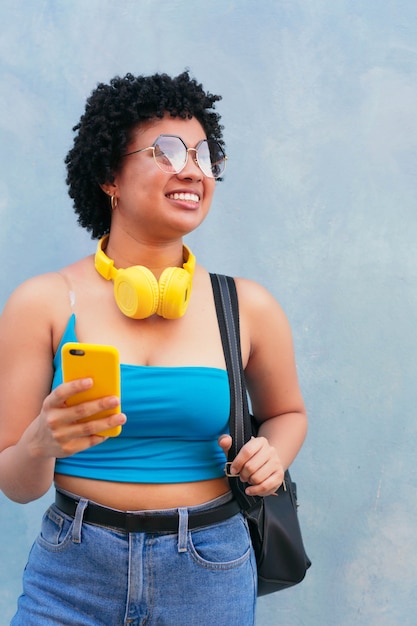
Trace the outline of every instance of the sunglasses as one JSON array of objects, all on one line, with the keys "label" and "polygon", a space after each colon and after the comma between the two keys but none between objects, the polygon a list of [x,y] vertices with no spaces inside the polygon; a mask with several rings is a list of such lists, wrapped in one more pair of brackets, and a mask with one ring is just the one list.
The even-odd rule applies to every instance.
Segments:
[{"label": "sunglasses", "polygon": [[125,157],[152,149],[155,162],[159,169],[166,173],[177,174],[181,172],[187,164],[188,158],[188,154],[191,150],[195,152],[195,162],[206,177],[217,179],[221,176],[224,171],[227,158],[220,144],[216,141],[204,139],[199,142],[195,148],[188,148],[184,142],[180,137],[175,135],[161,134],[155,141],[152,146],[126,153]]}]

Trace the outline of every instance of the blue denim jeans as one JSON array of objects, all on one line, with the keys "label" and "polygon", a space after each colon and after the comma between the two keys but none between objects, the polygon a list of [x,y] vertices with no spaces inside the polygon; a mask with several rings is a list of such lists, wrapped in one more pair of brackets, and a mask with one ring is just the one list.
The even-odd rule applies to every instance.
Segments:
[{"label": "blue denim jeans", "polygon": [[10,626],[109,626],[139,625],[194,626],[253,626],[256,600],[256,565],[246,522],[241,514],[214,525],[200,529],[188,531],[188,513],[217,506],[231,498],[228,494],[203,505],[178,509],[180,519],[178,533],[126,533],[82,522],[88,500],[81,499],[74,518],[66,515],[53,504],[45,513],[40,534],[33,545],[23,579],[23,593],[19,599],[17,612]]}]

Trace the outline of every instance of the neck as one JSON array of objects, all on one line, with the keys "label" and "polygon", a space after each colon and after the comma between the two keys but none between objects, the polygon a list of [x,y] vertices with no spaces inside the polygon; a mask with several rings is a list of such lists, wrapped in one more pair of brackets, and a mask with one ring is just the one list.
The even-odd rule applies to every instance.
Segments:
[{"label": "neck", "polygon": [[144,266],[150,269],[157,278],[166,267],[182,267],[188,255],[181,239],[176,241],[166,242],[156,242],[142,241],[135,239],[129,235],[125,238],[121,238],[111,233],[104,245],[106,255],[112,259],[116,268],[120,269],[138,265]]}]

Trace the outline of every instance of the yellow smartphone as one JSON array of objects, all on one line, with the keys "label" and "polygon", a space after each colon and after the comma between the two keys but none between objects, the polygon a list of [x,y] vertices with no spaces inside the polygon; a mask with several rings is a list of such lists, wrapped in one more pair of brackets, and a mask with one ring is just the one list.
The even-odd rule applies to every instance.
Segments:
[{"label": "yellow smartphone", "polygon": [[[76,394],[67,400],[66,404],[71,406],[107,396],[120,396],[120,374],[119,355],[117,349],[112,346],[95,344],[69,342],[64,344],[61,351],[62,361],[63,382],[69,382],[77,379],[91,377],[94,382],[93,387],[89,389]],[[101,411],[79,421],[87,421],[97,419],[121,412],[120,402],[117,407]],[[117,437],[121,431],[121,425],[98,433],[99,435],[107,437]]]}]

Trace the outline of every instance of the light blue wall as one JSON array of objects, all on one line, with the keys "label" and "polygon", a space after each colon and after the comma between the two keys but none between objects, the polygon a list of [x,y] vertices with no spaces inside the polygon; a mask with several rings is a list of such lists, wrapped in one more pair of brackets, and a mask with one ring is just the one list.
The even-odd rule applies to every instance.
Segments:
[{"label": "light blue wall", "polygon": [[[310,431],[306,444],[293,469],[301,497],[300,517],[313,566],[303,585],[259,601],[259,626],[411,626],[417,623],[415,584],[417,568],[417,466],[416,462],[417,290],[417,206],[417,10],[415,0],[118,0],[2,0],[0,11],[0,173],[0,307],[17,284],[33,274],[57,268],[94,249],[94,243],[77,227],[65,189],[63,160],[87,95],[98,82],[123,73],[180,72],[187,66],[208,89],[225,97],[218,107],[223,116],[229,159],[225,182],[219,184],[212,212],[205,225],[188,239],[201,262],[212,270],[247,276],[266,284],[285,307],[293,328],[300,378],[310,415]],[[21,574],[43,510],[50,497],[23,507],[0,498],[0,625],[8,624],[20,586]]]}]

